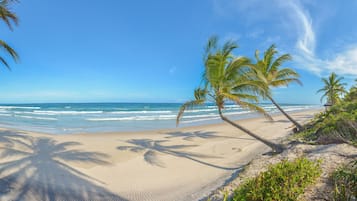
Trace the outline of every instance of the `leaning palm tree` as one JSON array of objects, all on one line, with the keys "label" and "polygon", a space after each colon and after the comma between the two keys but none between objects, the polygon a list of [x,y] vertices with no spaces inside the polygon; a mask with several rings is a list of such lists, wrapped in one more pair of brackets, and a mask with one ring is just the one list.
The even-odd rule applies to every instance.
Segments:
[{"label": "leaning palm tree", "polygon": [[346,83],[342,83],[341,80],[342,82],[343,77],[340,77],[333,72],[332,72],[328,78],[322,78],[322,80],[324,84],[323,88],[319,89],[317,92],[317,93],[324,92],[320,100],[322,103],[322,101],[325,97],[327,102],[328,103],[332,105],[336,105],[335,104],[340,102],[341,98],[341,96],[347,92],[345,89],[345,87]]},{"label": "leaning palm tree", "polygon": [[[9,7],[9,4],[16,1],[17,0],[0,0],[0,19],[6,23],[6,24],[10,29],[11,30],[13,29],[12,24],[12,23],[16,25],[18,24],[18,19],[15,13],[12,12]],[[18,61],[19,57],[15,50],[8,45],[7,43],[2,40],[0,40],[0,47],[8,54],[13,58],[15,62]],[[8,63],[4,58],[5,57],[0,56],[0,62],[4,65],[9,69],[10,69],[10,67]]]},{"label": "leaning palm tree", "polygon": [[231,52],[238,47],[235,43],[230,41],[225,43],[222,47],[217,47],[217,37],[212,37],[208,43],[205,56],[205,69],[203,75],[202,87],[199,88],[194,91],[194,95],[195,99],[187,102],[182,105],[177,116],[177,124],[178,124],[183,115],[185,110],[197,105],[202,105],[206,102],[213,102],[217,107],[220,118],[227,123],[239,129],[254,138],[262,142],[273,149],[273,151],[280,153],[284,149],[282,145],[276,144],[263,138],[244,127],[230,120],[222,113],[226,102],[233,102],[244,108],[259,112],[271,119],[271,118],[262,108],[255,104],[258,100],[258,94],[265,90],[261,89],[261,85],[258,81],[249,79],[246,75],[248,67],[246,66],[251,62],[246,57],[234,57]]},{"label": "leaning palm tree", "polygon": [[282,109],[279,105],[273,98],[271,94],[271,90],[272,88],[288,86],[290,83],[295,82],[301,85],[301,81],[297,78],[299,78],[299,74],[291,68],[282,68],[281,65],[285,62],[291,60],[291,56],[288,54],[284,54],[275,59],[274,57],[278,52],[276,49],[275,45],[271,45],[264,53],[264,58],[260,59],[258,49],[255,53],[256,63],[252,67],[254,74],[254,78],[261,81],[265,85],[268,90],[262,97],[270,100],[286,118],[290,120],[300,131],[304,128]]}]

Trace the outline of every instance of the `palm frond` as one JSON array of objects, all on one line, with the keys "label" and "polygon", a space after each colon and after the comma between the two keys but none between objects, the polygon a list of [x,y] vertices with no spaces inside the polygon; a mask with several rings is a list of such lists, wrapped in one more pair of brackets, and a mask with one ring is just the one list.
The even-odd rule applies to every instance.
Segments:
[{"label": "palm frond", "polygon": [[224,57],[225,57],[229,56],[234,49],[238,48],[238,46],[235,41],[229,40],[231,41],[227,41],[224,45],[222,49],[222,53]]},{"label": "palm frond", "polygon": [[215,36],[211,36],[208,41],[207,45],[206,45],[204,54],[203,59],[205,62],[207,58],[209,58],[207,57],[211,55],[212,51],[213,51],[217,48],[218,38],[218,37],[214,35]]},{"label": "palm frond", "polygon": [[4,58],[0,57],[0,62],[5,65],[7,69],[11,71],[11,69],[9,65]]},{"label": "palm frond", "polygon": [[0,47],[1,47],[15,60],[13,61],[18,61],[19,59],[19,57],[15,50],[8,45],[7,43],[2,40],[0,40]]},{"label": "palm frond", "polygon": [[260,60],[259,55],[260,54],[259,50],[256,50],[255,53],[255,57],[256,61],[259,61]]},{"label": "palm frond", "polygon": [[290,83],[295,82],[299,84],[300,85],[302,85],[302,83],[299,79],[295,78],[287,78],[289,79],[284,79],[276,80],[272,81],[270,85],[274,87],[284,86],[288,86]]},{"label": "palm frond", "polygon": [[12,24],[13,22],[16,26],[18,23],[18,19],[15,13],[14,13],[10,10],[9,5],[10,3],[17,2],[16,0],[3,0],[1,1],[0,2],[0,19],[4,21],[11,31],[12,30],[13,30]]},{"label": "palm frond", "polygon": [[264,109],[260,107],[256,104],[242,100],[242,98],[238,96],[240,94],[232,94],[224,93],[223,96],[228,99],[235,102],[235,103],[239,105],[243,108],[251,110],[259,113],[264,115],[264,116],[270,120],[272,120],[272,118]]},{"label": "palm frond", "polygon": [[239,76],[244,72],[240,71],[243,68],[247,68],[250,64],[251,63],[249,58],[245,57],[238,57],[234,59],[233,59],[228,65],[225,70],[225,75],[224,79],[228,81],[231,80],[235,80],[237,76]]},{"label": "palm frond", "polygon": [[277,52],[276,47],[273,43],[264,53],[264,55],[263,62],[264,62],[266,67],[266,71],[270,71],[269,70],[271,67],[272,61],[274,58],[274,56]]},{"label": "palm frond", "polygon": [[339,77],[338,75],[333,72],[332,72],[328,78],[324,78],[320,79],[322,80],[324,84],[323,88],[319,89],[317,92],[317,93],[324,92],[320,100],[322,103],[322,101],[326,96],[328,101],[332,104],[334,104],[340,101],[341,97],[340,96],[346,93],[347,93],[344,86],[346,85],[346,83],[342,83],[343,77]]},{"label": "palm frond", "polygon": [[177,127],[183,115],[186,110],[195,107],[193,106],[203,105],[205,101],[203,100],[191,100],[193,101],[189,101],[185,103],[180,107],[176,120],[176,125]]},{"label": "palm frond", "polygon": [[278,69],[283,63],[292,59],[291,55],[287,54],[285,54],[281,56],[276,59],[272,64],[270,70],[274,71],[278,70]]},{"label": "palm frond", "polygon": [[179,122],[183,115],[186,109],[189,109],[194,107],[195,106],[199,105],[203,105],[206,100],[206,97],[207,93],[206,89],[205,89],[198,88],[194,90],[194,94],[195,100],[189,101],[185,103],[180,107],[177,117],[176,122],[176,126],[178,126]]}]

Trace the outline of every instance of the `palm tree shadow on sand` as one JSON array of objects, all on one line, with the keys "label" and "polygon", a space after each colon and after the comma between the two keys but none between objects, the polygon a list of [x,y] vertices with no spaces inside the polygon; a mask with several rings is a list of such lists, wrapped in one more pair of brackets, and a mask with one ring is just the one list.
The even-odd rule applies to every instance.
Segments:
[{"label": "palm tree shadow on sand", "polygon": [[124,142],[131,144],[130,146],[118,146],[117,149],[122,151],[127,150],[138,153],[144,153],[143,157],[146,162],[152,165],[158,166],[164,168],[165,164],[159,159],[159,154],[165,154],[177,157],[185,158],[195,162],[215,168],[227,170],[236,170],[242,167],[236,167],[232,168],[228,167],[224,167],[206,162],[201,160],[206,158],[218,158],[218,157],[195,153],[183,151],[181,150],[185,148],[195,147],[198,145],[161,145],[168,140],[162,140],[140,139],[131,139]]},{"label": "palm tree shadow on sand", "polygon": [[173,138],[177,138],[182,137],[183,140],[191,141],[195,139],[195,138],[202,139],[214,139],[218,138],[227,139],[238,139],[251,140],[255,140],[251,138],[234,137],[218,135],[216,132],[208,132],[198,131],[190,132],[186,132],[176,131],[178,132],[174,132],[164,133],[169,136],[164,137],[168,139]]},{"label": "palm tree shadow on sand", "polygon": [[8,143],[3,141],[0,154],[1,158],[11,157],[16,159],[9,161],[0,163],[0,200],[40,200],[44,201],[67,200],[115,200],[117,201],[126,200],[110,192],[101,186],[103,183],[67,165],[66,162],[89,163],[103,165],[110,164],[104,160],[109,156],[105,154],[93,152],[86,152],[68,148],[81,144],[77,142],[58,142],[49,138],[35,138],[24,135],[18,137],[16,133],[12,136],[7,132]]}]

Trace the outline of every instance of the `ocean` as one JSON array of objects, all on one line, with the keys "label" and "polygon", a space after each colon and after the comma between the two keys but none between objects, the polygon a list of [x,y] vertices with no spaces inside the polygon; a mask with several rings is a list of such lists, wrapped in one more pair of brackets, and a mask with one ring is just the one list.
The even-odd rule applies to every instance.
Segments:
[{"label": "ocean", "polygon": [[[137,131],[163,129],[172,128],[176,128],[176,116],[181,105],[178,103],[44,103],[42,104],[6,104],[0,105],[0,127],[5,128],[11,128],[55,134],[63,134],[97,132],[130,131]],[[215,123],[221,122],[217,110],[216,106],[209,104],[197,107],[186,111],[180,123],[179,127],[183,127]],[[259,114],[243,109],[235,105],[227,105],[223,113],[228,117],[234,120],[255,117],[259,116]],[[282,104],[282,108],[288,112],[299,111],[322,107],[318,105]],[[273,104],[260,104],[264,109],[271,114],[277,113],[278,111]]]}]

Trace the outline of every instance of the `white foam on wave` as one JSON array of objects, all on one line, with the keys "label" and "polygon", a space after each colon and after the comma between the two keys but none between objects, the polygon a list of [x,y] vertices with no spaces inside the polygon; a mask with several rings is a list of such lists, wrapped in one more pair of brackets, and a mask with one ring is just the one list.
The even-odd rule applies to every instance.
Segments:
[{"label": "white foam on wave", "polygon": [[[237,105],[225,105],[224,108],[239,109],[241,109],[241,107]],[[207,108],[212,108],[217,109],[217,106],[207,106]]]},{"label": "white foam on wave", "polygon": [[29,110],[34,109],[41,109],[41,107],[34,107],[20,106],[0,106],[0,109],[31,109]]},{"label": "white foam on wave", "polygon": [[22,115],[13,115],[16,117],[25,118],[30,119],[45,120],[54,121],[59,120],[55,118],[43,117],[28,116]]},{"label": "white foam on wave", "polygon": [[230,116],[231,115],[238,115],[252,113],[252,111],[251,111],[245,110],[247,111],[233,112],[225,113],[224,115]]},{"label": "white foam on wave", "polygon": [[108,113],[115,114],[168,114],[173,112],[171,111],[149,111],[143,110],[145,111],[116,111],[110,112]]},{"label": "white foam on wave", "polygon": [[145,121],[162,120],[171,120],[176,118],[176,115],[160,115],[158,116],[140,116],[122,117],[117,117],[99,118],[88,118],[85,120],[90,121]]},{"label": "white foam on wave", "polygon": [[193,113],[206,112],[210,112],[218,110],[214,108],[215,109],[193,109],[185,111],[185,113]]},{"label": "white foam on wave", "polygon": [[42,110],[35,110],[34,109],[33,114],[50,115],[69,115],[86,114],[100,114],[104,112],[102,111],[58,111]]},{"label": "white foam on wave", "polygon": [[[177,116],[175,115],[154,115],[144,116],[140,115],[142,116],[136,116],[116,117],[108,117],[88,118],[85,120],[90,121],[144,121],[163,120],[173,120],[177,118]],[[186,120],[189,121],[205,121],[205,119],[213,118],[215,119],[219,118],[219,115],[214,113],[208,113],[210,114],[192,115],[185,115],[181,118]],[[241,111],[239,112],[233,112],[225,113],[227,116],[244,114],[251,113],[250,111]]]}]

